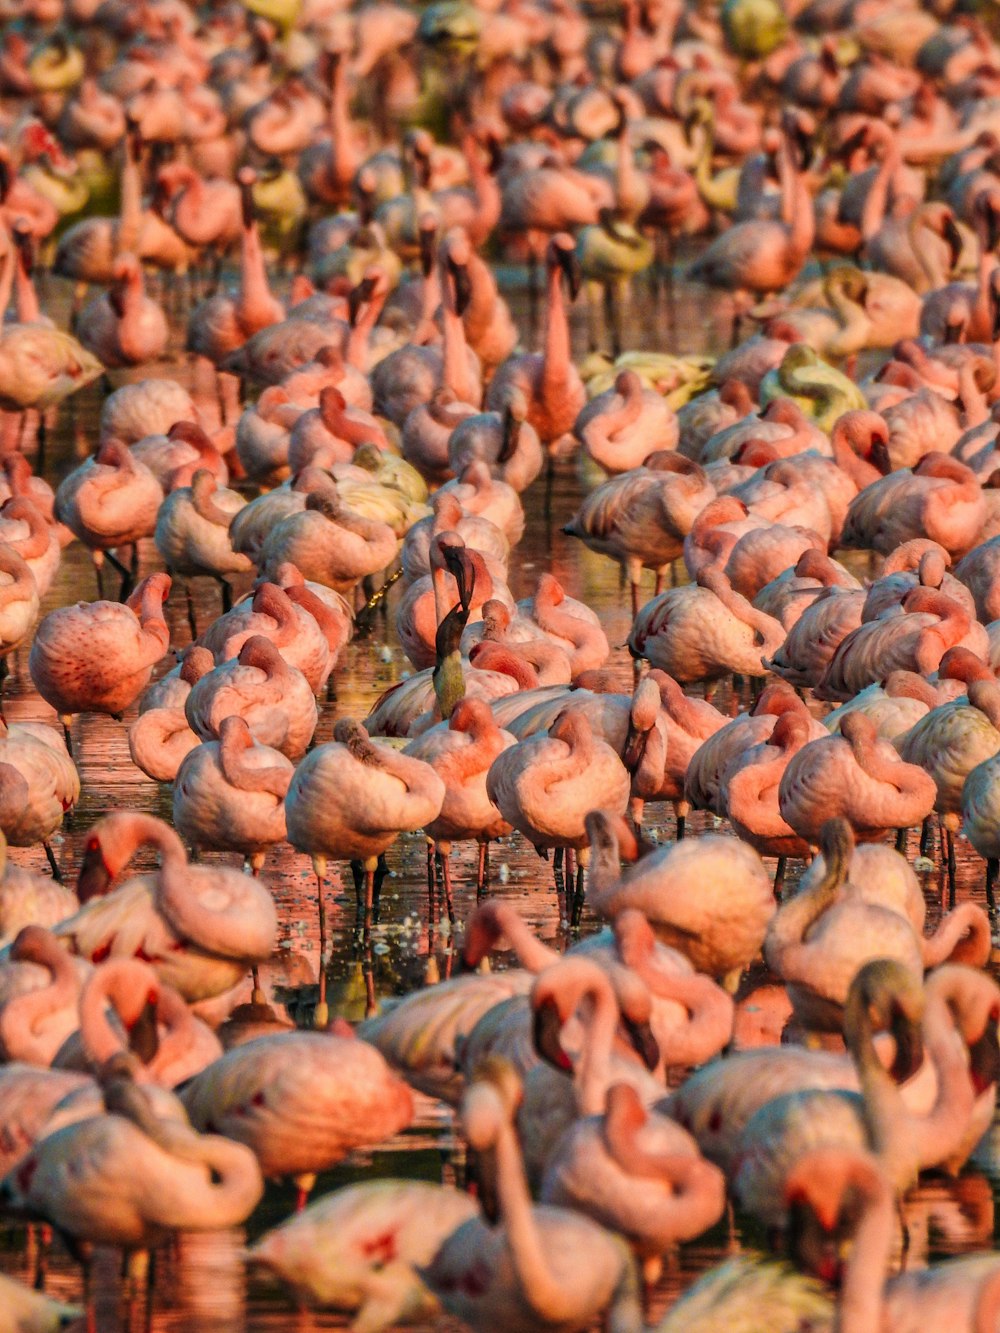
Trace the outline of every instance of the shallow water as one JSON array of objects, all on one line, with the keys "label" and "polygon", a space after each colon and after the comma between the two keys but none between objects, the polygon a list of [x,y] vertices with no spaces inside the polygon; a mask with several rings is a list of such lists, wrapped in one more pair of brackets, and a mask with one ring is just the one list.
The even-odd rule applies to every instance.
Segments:
[{"label": "shallow water", "polygon": [[[100,1333],[145,1328],[203,1333],[294,1329],[298,1333],[344,1325],[342,1317],[298,1312],[277,1286],[246,1273],[241,1257],[242,1233],[182,1237],[157,1255],[149,1310],[143,1298],[126,1300],[118,1264],[110,1253],[99,1255],[95,1275]],[[381,917],[368,952],[354,942],[354,885],[333,865],[325,888],[332,934],[331,1009],[354,1021],[374,1002],[448,976],[452,959],[450,922],[429,923],[423,837],[401,837],[386,855],[393,875],[383,887]],[[530,595],[539,572],[550,568],[572,596],[584,599],[601,616],[624,688],[630,688],[631,666],[623,646],[630,623],[627,593],[612,562],[592,554],[560,531],[590,484],[573,459],[558,463],[547,521],[542,479],[525,495],[526,531],[510,570],[514,597]],[[95,715],[75,720],[72,741],[82,780],[82,800],[52,843],[67,882],[74,882],[87,828],[103,813],[126,806],[170,818],[171,793],[145,778],[131,763],[125,734],[135,708],[120,722]],[[931,1181],[907,1202],[911,1264],[993,1243],[997,1180],[969,1167],[958,1182]],[[270,973],[279,995],[306,1017],[314,1001],[318,948],[315,881],[308,858],[285,846],[269,854],[264,873],[279,906],[282,967]],[[373,1173],[439,1180],[461,1178],[462,1164],[448,1110],[423,1098],[416,1126],[378,1153],[354,1157],[320,1179],[315,1195]],[[408,669],[392,625],[398,591],[391,594],[387,617],[377,616],[369,635],[347,646],[336,673],[337,700],[322,703],[318,740],[329,740],[336,717],[364,717],[376,698]],[[625,346],[684,352],[719,351],[728,330],[728,312],[692,289],[677,289],[672,313],[640,289],[628,312]],[[522,839],[510,839],[492,849],[492,891],[515,905],[543,939],[564,947],[572,935],[552,885],[551,869]],[[95,447],[103,390],[94,384],[65,407],[47,445],[44,472],[53,485]],[[754,1239],[737,1226],[731,1234],[722,1224],[696,1244],[685,1246],[654,1294],[653,1311],[659,1313],[702,1271]],[[43,609],[97,597],[94,572],[87,552],[77,543],[64,551],[61,569]],[[10,719],[55,718],[32,689],[25,648],[18,652],[5,699]],[[0,1232],[0,1268],[30,1281],[37,1257],[23,1228]],[[80,1268],[56,1243],[47,1259],[47,1289],[65,1299],[80,1299]],[[453,852],[456,920],[463,921],[475,905],[475,851],[459,847]],[[271,1186],[246,1228],[251,1238],[289,1214],[295,1202],[291,1187]],[[982,899],[982,864],[965,843],[959,845],[959,893]],[[220,610],[218,588],[211,580],[192,584],[199,627],[204,628]],[[168,608],[173,647],[182,649],[190,637],[183,595],[178,588]],[[937,866],[924,876],[930,928],[937,918],[940,889]],[[666,808],[650,807],[648,825],[659,838],[672,837],[672,817]],[[185,382],[187,367],[181,356],[132,378],[166,373]],[[43,871],[47,866],[41,848],[12,851],[12,860]],[[48,281],[47,308],[64,306],[66,291],[57,279]],[[157,553],[150,539],[141,548],[141,573],[156,567]],[[720,821],[696,813],[688,824],[692,835]],[[578,351],[585,350],[585,313],[574,311]],[[580,930],[588,933],[597,924],[585,910]],[[792,883],[802,867],[791,863],[787,872]],[[736,700],[724,693],[721,704],[736,709]]]}]

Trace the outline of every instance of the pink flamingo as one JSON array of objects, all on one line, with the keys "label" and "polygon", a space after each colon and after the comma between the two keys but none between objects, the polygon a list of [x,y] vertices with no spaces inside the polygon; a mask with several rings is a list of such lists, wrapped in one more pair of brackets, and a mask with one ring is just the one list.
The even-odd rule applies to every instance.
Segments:
[{"label": "pink flamingo", "polygon": [[933,778],[922,770],[901,760],[894,746],[878,737],[873,722],[857,711],[842,719],[840,734],[810,742],[795,754],[786,768],[779,787],[778,800],[781,816],[809,845],[816,845],[820,829],[827,819],[842,815],[860,839],[880,838],[887,829],[903,830],[923,821],[933,808],[937,793]]},{"label": "pink flamingo", "polygon": [[445,787],[444,801],[439,815],[425,826],[426,837],[433,842],[436,860],[441,872],[449,917],[453,918],[450,854],[453,841],[475,840],[478,845],[477,897],[481,896],[487,884],[489,843],[512,830],[486,792],[487,773],[494,760],[503,750],[516,743],[516,737],[497,726],[488,704],[481,699],[465,698],[456,707],[447,722],[431,729],[410,743],[403,753],[429,764],[442,779]]},{"label": "pink flamingo", "polygon": [[562,286],[564,274],[573,300],[580,282],[573,238],[561,232],[550,240],[546,253],[547,285],[544,348],[541,353],[512,355],[497,368],[486,395],[486,408],[503,412],[512,386],[520,389],[528,403],[527,420],[549,451],[550,460],[563,438],[570,433],[587,399],[583,383],[572,361],[568,321]]},{"label": "pink flamingo", "polygon": [[135,701],[149,682],[153,668],[169,648],[170,633],[162,612],[171,584],[170,577],[161,573],[147,576],[124,604],[101,601],[60,608],[50,613],[39,624],[29,657],[29,670],[36,689],[61,716],[67,729],[71,715],[78,712],[101,712],[118,716]]}]

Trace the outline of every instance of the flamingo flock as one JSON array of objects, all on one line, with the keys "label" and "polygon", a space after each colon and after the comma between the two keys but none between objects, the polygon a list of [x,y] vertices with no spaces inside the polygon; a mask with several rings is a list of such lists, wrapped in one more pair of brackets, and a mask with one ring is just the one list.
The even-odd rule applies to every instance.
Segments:
[{"label": "flamingo flock", "polygon": [[[194,1232],[230,1238],[241,1329],[246,1285],[290,1322],[311,1305],[366,1331],[460,1326],[476,1333],[715,1333],[743,1328],[777,1333],[1000,1333],[1000,1255],[993,1247],[1000,1011],[996,890],[1000,858],[1000,154],[1000,28],[984,9],[942,0],[621,0],[432,0],[247,0],[227,7],[170,0],[10,0],[0,30],[0,1221],[0,1333],[153,1326],[177,1312],[153,1255],[183,1256]],[[447,1173],[408,1175],[406,1153],[430,1124],[447,1136]]]}]

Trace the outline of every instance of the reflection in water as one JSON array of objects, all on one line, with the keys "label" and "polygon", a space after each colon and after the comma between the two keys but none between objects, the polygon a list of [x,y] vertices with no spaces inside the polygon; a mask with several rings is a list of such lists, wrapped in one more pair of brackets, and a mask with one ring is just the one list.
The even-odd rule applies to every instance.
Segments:
[{"label": "reflection in water", "polygon": [[[152,1329],[181,1333],[304,1333],[345,1325],[341,1317],[297,1311],[287,1295],[265,1276],[244,1271],[242,1232],[180,1237],[155,1255],[152,1310],[135,1280],[123,1280],[119,1255],[98,1250],[92,1267],[100,1333]],[[355,889],[348,869],[332,865],[325,886],[332,954],[329,997],[331,1012],[357,1022],[384,998],[447,979],[453,964],[452,927],[445,913],[428,912],[425,839],[405,834],[390,848],[379,921],[366,944],[355,937]],[[553,481],[550,521],[545,520],[542,482],[525,494],[526,531],[509,579],[515,598],[530,595],[540,572],[551,569],[570,595],[586,601],[601,617],[623,688],[631,688],[631,664],[623,647],[630,623],[627,593],[612,562],[592,554],[561,531],[593,479],[582,475],[576,460],[560,460]],[[131,763],[125,734],[134,710],[122,722],[90,715],[74,721],[73,740],[84,794],[53,844],[67,880],[75,879],[88,826],[111,808],[128,806],[171,819],[171,790],[148,781]],[[301,1025],[309,1022],[317,993],[318,940],[315,879],[309,860],[284,845],[270,854],[263,873],[278,903],[281,926],[279,953],[261,975],[271,997]],[[994,1226],[995,1177],[981,1174],[996,1167],[996,1153],[957,1181],[931,1180],[906,1203],[910,1265],[988,1245]],[[419,1115],[412,1129],[376,1154],[350,1159],[319,1180],[315,1196],[354,1180],[393,1174],[454,1182],[464,1172],[450,1113],[443,1105],[418,1096]],[[409,670],[393,631],[397,591],[376,615],[365,640],[347,646],[336,674],[337,701],[323,704],[317,741],[329,741],[336,717],[365,715],[380,693]],[[567,920],[566,902],[553,892],[553,869],[522,840],[509,839],[493,848],[491,890],[516,906],[542,939],[562,949],[575,935]],[[680,351],[704,351],[724,334],[725,315],[705,310],[681,290],[668,339],[665,321],[636,300],[630,345],[658,345]],[[72,401],[49,440],[45,475],[55,482],[94,448],[102,393],[96,384]],[[649,1312],[655,1318],[700,1271],[721,1261],[741,1240],[762,1245],[764,1237],[719,1227],[668,1263]],[[78,543],[64,550],[62,567],[42,609],[96,597],[94,570],[87,552]],[[15,655],[6,711],[14,719],[55,718],[33,691],[27,672],[27,648]],[[56,1240],[47,1262],[46,1288],[63,1299],[81,1298],[81,1270]],[[476,848],[457,846],[453,853],[456,921],[463,921],[475,905]],[[248,1226],[249,1240],[289,1215],[294,1205],[294,1189],[271,1184]],[[3,1233],[0,1267],[30,1282],[36,1269],[23,1227]],[[212,580],[191,581],[196,624],[203,630],[219,612],[219,590]],[[191,638],[185,599],[179,588],[167,608],[174,649],[182,649]],[[981,865],[967,853],[960,861],[960,891],[982,902]],[[937,867],[923,876],[931,930],[938,919],[941,886]],[[666,806],[648,809],[649,835],[672,837],[672,817]],[[12,860],[45,870],[41,849],[15,850]],[[162,368],[146,367],[142,377],[164,373],[183,380],[188,370],[180,359]],[[693,834],[724,824],[697,813],[688,824]],[[140,549],[142,574],[156,565],[156,550],[149,541]],[[770,1016],[759,1005],[747,1022],[768,1029]],[[580,930],[592,931],[596,923],[585,909]],[[735,712],[737,701],[724,695],[716,701]],[[802,866],[789,865],[788,880],[793,883]],[[855,572],[866,573],[862,553]]]}]

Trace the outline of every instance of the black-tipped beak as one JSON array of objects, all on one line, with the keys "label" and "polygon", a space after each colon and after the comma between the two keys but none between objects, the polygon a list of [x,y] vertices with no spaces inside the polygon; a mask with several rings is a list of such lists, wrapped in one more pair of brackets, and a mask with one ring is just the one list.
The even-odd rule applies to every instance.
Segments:
[{"label": "black-tipped beak", "polygon": [[798,159],[796,164],[799,170],[804,170],[808,164],[812,149],[812,136],[797,122],[792,128],[790,135],[790,142],[794,148]]},{"label": "black-tipped beak", "polygon": [[250,181],[241,180],[239,184],[240,191],[242,224],[244,229],[248,230],[252,227],[254,219],[253,187]]},{"label": "black-tipped beak", "polygon": [[656,1069],[660,1059],[660,1050],[656,1039],[648,1022],[638,1022],[623,1015],[623,1025],[635,1050],[639,1055],[647,1069],[651,1071]]},{"label": "black-tipped beak", "polygon": [[157,1011],[155,1002],[148,998],[137,1019],[128,1029],[128,1042],[129,1048],[143,1064],[149,1064],[159,1051],[159,1040],[157,1028]]},{"label": "black-tipped beak", "polygon": [[559,249],[559,262],[566,279],[571,300],[575,300],[580,290],[582,283],[582,274],[579,262],[575,250]]},{"label": "black-tipped beak", "polygon": [[899,1084],[906,1082],[920,1068],[923,1058],[923,1044],[919,1027],[898,1008],[894,1006],[890,1026],[895,1045],[895,1053],[890,1073],[895,1082]]},{"label": "black-tipped beak", "polygon": [[475,1192],[485,1221],[493,1228],[501,1222],[501,1215],[496,1154],[495,1148],[478,1150],[468,1147],[466,1154],[466,1173],[467,1183],[475,1185]]},{"label": "black-tipped beak", "polygon": [[555,1002],[550,998],[539,1003],[534,1011],[533,1026],[533,1041],[535,1049],[539,1056],[561,1073],[572,1073],[572,1063],[562,1047],[559,1039],[562,1026],[562,1020]]},{"label": "black-tipped beak", "polygon": [[115,283],[108,290],[108,300],[117,317],[120,319],[124,318],[125,310],[124,290],[120,283]]},{"label": "black-tipped beak", "polygon": [[996,1018],[990,1018],[987,1022],[981,1037],[969,1045],[970,1073],[977,1095],[1000,1082],[1000,1045],[998,1045],[998,1024]]},{"label": "black-tipped beak", "polygon": [[866,127],[862,126],[845,140],[841,146],[840,155],[845,161],[856,150],[866,145],[867,139],[867,131]]},{"label": "black-tipped beak", "polygon": [[362,306],[370,300],[375,288],[374,278],[365,278],[349,291],[348,300],[349,321],[352,327],[354,326]]},{"label": "black-tipped beak", "polygon": [[516,418],[511,410],[508,408],[504,410],[501,447],[496,460],[502,464],[508,462],[513,456],[518,446],[521,428],[521,422]]},{"label": "black-tipped beak", "polygon": [[946,217],[943,226],[943,236],[948,246],[951,270],[956,267],[963,250],[963,239],[953,218]]},{"label": "black-tipped beak", "polygon": [[489,169],[492,174],[496,174],[501,168],[503,164],[503,148],[498,138],[492,134],[487,137],[485,142],[489,159]]},{"label": "black-tipped beak", "polygon": [[622,753],[622,762],[628,773],[633,773],[642,761],[649,738],[649,731],[639,730],[630,719],[626,738]]},{"label": "black-tipped beak", "polygon": [[995,251],[1000,243],[1000,211],[987,203],[986,208],[986,220],[987,246],[990,251]]},{"label": "black-tipped beak", "polygon": [[471,598],[474,592],[476,579],[475,570],[468,552],[461,546],[447,546],[443,552],[446,566],[456,580],[462,610],[468,615],[471,605]]},{"label": "black-tipped beak", "polygon": [[77,895],[82,905],[94,897],[102,896],[107,892],[112,880],[111,874],[105,862],[99,845],[95,845],[85,850],[77,881]]},{"label": "black-tipped beak", "polygon": [[462,316],[468,308],[472,295],[472,288],[467,266],[463,264],[459,264],[449,259],[448,268],[453,280],[455,293],[455,307],[457,315]]},{"label": "black-tipped beak", "polygon": [[419,251],[421,271],[425,280],[429,277],[433,268],[436,233],[434,228],[421,228],[419,234]]}]

